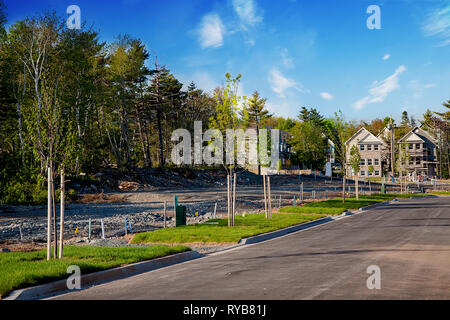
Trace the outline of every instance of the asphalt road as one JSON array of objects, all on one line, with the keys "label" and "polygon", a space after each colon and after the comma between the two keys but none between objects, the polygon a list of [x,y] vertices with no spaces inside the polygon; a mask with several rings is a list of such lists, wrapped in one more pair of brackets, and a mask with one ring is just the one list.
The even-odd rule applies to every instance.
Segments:
[{"label": "asphalt road", "polygon": [[[399,201],[395,204],[384,206],[356,215],[265,242],[247,246],[105,284],[60,296],[54,299],[274,299],[450,299],[450,197]],[[379,266],[381,273],[381,289],[368,289],[366,283],[368,277],[367,268],[372,265]]]}]

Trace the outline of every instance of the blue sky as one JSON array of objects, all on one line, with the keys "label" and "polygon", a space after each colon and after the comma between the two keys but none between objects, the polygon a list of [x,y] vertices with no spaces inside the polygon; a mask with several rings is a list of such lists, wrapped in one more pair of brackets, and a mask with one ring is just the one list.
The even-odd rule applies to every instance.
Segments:
[{"label": "blue sky", "polygon": [[[369,120],[390,115],[399,120],[402,110],[419,119],[427,108],[438,111],[443,110],[442,102],[450,98],[450,0],[318,0],[281,0],[277,1],[239,0],[212,1],[190,0],[155,1],[151,0],[111,0],[107,1],[63,0],[5,0],[10,23],[30,15],[52,9],[62,16],[67,16],[66,9],[71,4],[79,5],[83,20],[100,32],[102,41],[112,41],[117,34],[129,34],[143,40],[152,54],[157,54],[159,62],[166,65],[178,79],[187,85],[191,81],[208,91],[224,83],[224,73],[242,74],[241,95],[249,95],[256,89],[266,98],[270,111],[278,115],[296,117],[301,106],[315,107],[328,117],[340,108],[349,120]],[[370,30],[365,23],[371,15],[365,12],[370,5],[378,5],[381,10],[381,29]]]}]

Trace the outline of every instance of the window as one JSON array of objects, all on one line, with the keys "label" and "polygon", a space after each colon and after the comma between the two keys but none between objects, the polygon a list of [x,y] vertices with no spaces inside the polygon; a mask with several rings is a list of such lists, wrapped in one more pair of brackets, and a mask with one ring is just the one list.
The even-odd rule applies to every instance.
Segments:
[{"label": "window", "polygon": [[409,150],[412,150],[414,145],[415,144],[409,144]]},{"label": "window", "polygon": [[379,171],[375,171],[374,174],[375,176],[379,176]]},{"label": "window", "polygon": [[416,164],[419,165],[421,164],[421,162],[420,158],[416,158]]},{"label": "window", "polygon": [[372,174],[372,172],[369,171],[368,174],[370,177]]},{"label": "window", "polygon": [[367,159],[367,165],[372,165],[372,159]]},{"label": "window", "polygon": [[377,151],[379,150],[379,146],[378,145],[374,145],[374,150]]},{"label": "window", "polygon": [[372,149],[372,145],[367,145],[367,151],[371,151]]},{"label": "window", "polygon": [[374,165],[379,165],[379,159],[377,158],[378,159],[374,159]]},{"label": "window", "polygon": [[361,159],[360,165],[363,166],[365,165],[365,159]]},{"label": "window", "polygon": [[360,171],[360,175],[363,176],[365,175],[365,171]]},{"label": "window", "polygon": [[364,151],[364,145],[360,145],[360,150],[363,151]]},{"label": "window", "polygon": [[421,144],[419,143],[416,144],[416,149],[421,149]]}]

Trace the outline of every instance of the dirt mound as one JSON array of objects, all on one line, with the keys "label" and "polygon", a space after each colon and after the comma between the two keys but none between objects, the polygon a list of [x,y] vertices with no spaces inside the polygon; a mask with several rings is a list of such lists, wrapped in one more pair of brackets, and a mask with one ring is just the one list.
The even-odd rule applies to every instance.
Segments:
[{"label": "dirt mound", "polygon": [[107,195],[103,193],[99,193],[101,194],[84,194],[80,200],[77,202],[82,203],[122,203],[127,202],[127,196],[117,195],[115,194],[111,195]]},{"label": "dirt mound", "polygon": [[[149,191],[172,188],[184,188],[218,186],[224,186],[226,183],[226,171],[218,169],[202,169],[180,168],[165,169],[161,168],[147,169],[135,169],[127,171],[123,171],[116,169],[109,168],[92,176],[86,177],[81,180],[72,180],[70,187],[82,194],[100,194],[104,192],[127,191]],[[237,171],[238,184],[253,185],[262,183],[262,178],[248,171]]]}]

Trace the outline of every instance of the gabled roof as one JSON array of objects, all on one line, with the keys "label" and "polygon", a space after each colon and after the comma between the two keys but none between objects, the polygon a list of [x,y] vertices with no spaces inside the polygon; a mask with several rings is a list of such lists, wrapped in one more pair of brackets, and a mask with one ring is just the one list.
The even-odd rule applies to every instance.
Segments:
[{"label": "gabled roof", "polygon": [[347,144],[354,139],[359,136],[361,137],[358,142],[359,143],[376,143],[383,144],[383,142],[369,131],[366,128],[362,127],[349,139],[344,143]]},{"label": "gabled roof", "polygon": [[410,132],[410,133],[404,136],[399,142],[424,142],[424,140],[418,136],[418,135],[413,132]]},{"label": "gabled roof", "polygon": [[384,138],[386,134],[390,134],[390,132],[391,130],[387,128],[389,127],[385,126],[377,136],[377,138],[381,138],[379,137],[384,136]]},{"label": "gabled roof", "polygon": [[399,143],[404,142],[416,142],[416,141],[420,142],[424,142],[424,140],[420,136],[424,137],[434,143],[436,143],[436,141],[434,137],[429,134],[429,133],[417,126],[413,128],[399,140]]}]

